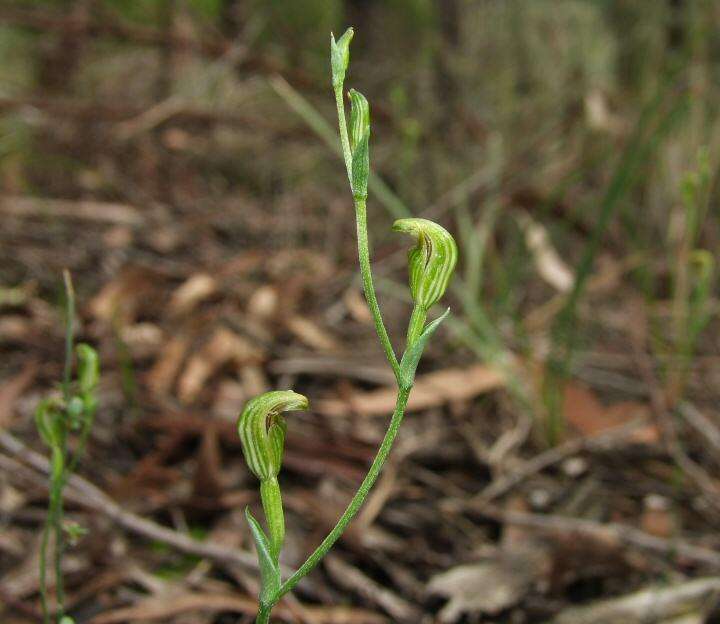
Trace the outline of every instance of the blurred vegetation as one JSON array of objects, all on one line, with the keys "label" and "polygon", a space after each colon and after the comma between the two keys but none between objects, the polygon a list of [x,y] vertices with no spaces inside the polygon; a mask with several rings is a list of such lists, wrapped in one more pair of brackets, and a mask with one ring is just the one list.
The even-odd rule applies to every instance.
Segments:
[{"label": "blurred vegetation", "polygon": [[[270,246],[317,245],[318,232],[304,226],[303,215],[330,215],[339,225],[321,229],[325,248],[350,259],[353,255],[330,239],[351,232],[352,224],[339,161],[267,81],[280,73],[323,118],[333,120],[327,62],[328,34],[353,24],[358,34],[353,50],[352,81],[374,104],[373,163],[399,202],[458,231],[462,261],[453,326],[456,345],[515,372],[516,361],[547,361],[538,407],[526,375],[517,372],[516,398],[542,412],[551,440],[562,434],[558,418],[562,381],[571,371],[582,376],[588,352],[609,341],[624,344],[623,329],[594,314],[596,298],[643,301],[654,320],[656,352],[667,372],[677,365],[687,371],[692,353],[718,346],[710,328],[717,309],[714,262],[696,251],[718,249],[717,191],[720,85],[720,5],[713,0],[446,0],[304,0],[8,0],[0,8],[0,179],[8,192],[67,198],[92,198],[147,206],[160,202],[178,214],[203,214],[247,197],[280,219],[273,231],[241,229],[233,219],[217,235],[241,244],[259,236]],[[393,297],[404,265],[392,251],[388,226],[392,217],[370,196],[375,243],[385,298]],[[14,284],[28,277],[29,267],[10,250],[0,252],[2,283]],[[543,266],[549,248],[569,271],[571,283],[558,286]],[[623,286],[610,291],[592,287],[593,279],[616,272]],[[688,173],[697,170],[698,154],[705,162],[701,180],[688,192]],[[545,235],[545,251],[527,243],[538,226]],[[342,210],[326,198],[329,187],[344,202]],[[686,371],[674,383],[676,399],[685,385]]]}]

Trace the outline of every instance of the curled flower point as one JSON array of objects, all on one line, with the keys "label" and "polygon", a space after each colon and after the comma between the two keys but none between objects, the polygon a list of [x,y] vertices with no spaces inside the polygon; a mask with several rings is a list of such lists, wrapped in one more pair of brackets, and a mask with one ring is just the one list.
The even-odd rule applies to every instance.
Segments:
[{"label": "curled flower point", "polygon": [[408,257],[409,265],[409,284],[415,305],[426,311],[442,297],[452,276],[457,260],[458,252],[455,240],[449,232],[439,225],[429,220],[421,218],[406,218],[397,220],[393,226],[392,230],[406,233],[416,237],[417,245],[409,251]]},{"label": "curled flower point", "polygon": [[340,88],[343,84],[346,72],[349,62],[349,47],[355,31],[350,26],[340,38],[336,41],[333,34],[331,32],[331,63],[333,87]]},{"label": "curled flower point", "polygon": [[247,403],[238,421],[238,431],[246,461],[251,471],[262,481],[276,477],[280,470],[283,455],[286,425],[282,412],[308,409],[309,403],[305,396],[291,391],[272,391],[254,398]]}]

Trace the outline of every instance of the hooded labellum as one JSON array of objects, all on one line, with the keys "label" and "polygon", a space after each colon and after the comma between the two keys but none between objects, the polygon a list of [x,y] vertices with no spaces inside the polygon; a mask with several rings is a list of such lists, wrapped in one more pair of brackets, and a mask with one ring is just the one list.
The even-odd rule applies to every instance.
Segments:
[{"label": "hooded labellum", "polygon": [[262,481],[276,477],[280,470],[284,447],[286,424],[281,412],[307,409],[309,404],[306,396],[290,391],[272,391],[256,397],[247,403],[238,421],[238,431],[246,461],[251,471]]},{"label": "hooded labellum", "polygon": [[393,230],[406,233],[416,237],[417,245],[409,251],[408,257],[409,263],[409,283],[413,299],[416,305],[426,311],[442,297],[452,276],[457,260],[458,252],[455,240],[449,232],[439,225],[429,220],[421,218],[398,219],[393,226]]}]

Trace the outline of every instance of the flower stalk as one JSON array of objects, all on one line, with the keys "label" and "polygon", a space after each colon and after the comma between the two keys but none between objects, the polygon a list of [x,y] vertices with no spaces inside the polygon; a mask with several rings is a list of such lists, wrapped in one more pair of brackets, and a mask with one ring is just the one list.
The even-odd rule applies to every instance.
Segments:
[{"label": "flower stalk", "polygon": [[[41,438],[50,450],[49,506],[41,541],[39,562],[40,598],[44,624],[49,624],[52,620],[48,594],[47,571],[51,535],[54,541],[52,557],[55,579],[55,620],[61,624],[72,624],[73,620],[64,613],[65,594],[62,567],[67,531],[71,540],[82,532],[81,526],[64,526],[63,492],[68,480],[84,451],[97,407],[96,391],[100,375],[98,353],[87,344],[79,344],[74,349],[75,301],[70,272],[64,271],[66,302],[65,362],[60,397],[51,397],[40,402],[35,413],[35,424]],[[77,445],[73,454],[69,452],[68,438],[72,431],[77,434]],[[77,379],[73,382],[73,353],[77,358]]]},{"label": "flower stalk", "polygon": [[344,83],[349,61],[349,47],[354,31],[351,27],[337,41],[331,34],[331,54],[332,84],[336,102],[341,146],[355,211],[359,266],[365,296],[379,340],[395,376],[398,389],[395,407],[386,432],[366,476],[333,528],[295,573],[283,582],[280,577],[279,558],[285,530],[278,477],[286,426],[279,412],[291,409],[308,409],[307,398],[290,391],[276,391],[257,397],[248,403],[239,419],[238,427],[248,467],[260,480],[261,497],[269,537],[247,509],[246,514],[257,550],[262,582],[256,624],[269,623],[272,609],[281,597],[293,589],[322,559],[337,541],[360,509],[381,472],[397,436],[414,382],[415,372],[427,341],[450,311],[426,325],[428,310],[444,293],[457,261],[457,247],[451,235],[443,228],[425,219],[403,219],[396,222],[393,229],[415,235],[417,244],[409,253],[410,286],[415,304],[408,326],[406,350],[398,361],[382,317],[373,282],[367,221],[367,195],[369,175],[370,108],[367,99],[354,89],[348,93],[351,109],[349,131],[345,114]]}]

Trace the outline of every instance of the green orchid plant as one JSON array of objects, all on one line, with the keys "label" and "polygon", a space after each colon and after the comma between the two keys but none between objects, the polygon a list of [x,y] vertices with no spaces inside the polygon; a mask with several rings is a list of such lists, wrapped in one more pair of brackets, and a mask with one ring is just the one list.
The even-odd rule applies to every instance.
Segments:
[{"label": "green orchid plant", "polygon": [[331,35],[332,84],[337,106],[340,139],[356,215],[359,263],[364,293],[373,318],[377,334],[396,379],[398,390],[395,408],[385,435],[367,474],[335,526],[296,572],[282,581],[279,560],[285,534],[284,516],[278,476],[281,467],[286,428],[283,412],[309,409],[308,398],[289,390],[268,392],[249,401],[239,418],[238,430],[248,468],[260,481],[261,500],[267,528],[267,533],[247,508],[246,515],[256,547],[261,577],[261,587],[256,624],[270,622],[270,613],[281,597],[290,591],[317,565],[339,538],[361,507],[382,469],[399,430],[414,381],[416,370],[427,341],[448,314],[450,309],[430,323],[426,323],[428,311],[443,296],[456,266],[458,251],[453,237],[440,225],[423,218],[407,218],[396,221],[392,229],[414,236],[416,245],[409,251],[409,283],[414,305],[408,328],[405,352],[398,360],[384,324],[374,288],[370,262],[366,205],[369,173],[370,108],[367,99],[354,89],[348,93],[351,107],[349,130],[346,120],[343,93],[353,31],[351,27],[337,40]]},{"label": "green orchid plant", "polygon": [[[53,564],[55,576],[56,620],[59,624],[73,624],[73,619],[64,614],[64,588],[62,564],[66,541],[73,542],[85,532],[79,525],[64,522],[63,491],[83,452],[92,427],[98,404],[96,393],[100,374],[99,358],[96,350],[86,344],[74,345],[75,303],[73,285],[68,271],[64,275],[66,298],[65,362],[61,396],[47,398],[40,402],[35,413],[35,422],[39,435],[50,451],[49,505],[41,542],[39,562],[40,592],[44,624],[48,624],[52,620],[48,597],[47,569],[51,534],[53,538]],[[68,442],[71,434],[77,437],[74,453],[70,450]],[[72,380],[73,352],[77,359],[76,380]]]}]

